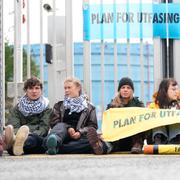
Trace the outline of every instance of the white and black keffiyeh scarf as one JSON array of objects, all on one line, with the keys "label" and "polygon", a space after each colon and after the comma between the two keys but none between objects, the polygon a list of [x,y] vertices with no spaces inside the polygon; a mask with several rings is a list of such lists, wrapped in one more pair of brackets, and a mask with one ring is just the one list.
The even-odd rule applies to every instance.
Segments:
[{"label": "white and black keffiyeh scarf", "polygon": [[76,112],[78,113],[82,111],[89,106],[87,104],[86,97],[84,95],[80,95],[79,97],[74,98],[66,97],[66,95],[63,103],[65,108],[66,109],[70,109],[69,115],[70,114],[72,114],[72,112]]},{"label": "white and black keffiyeh scarf", "polygon": [[25,116],[28,116],[41,113],[42,112],[46,109],[49,103],[49,100],[46,98],[42,96],[39,99],[35,100],[29,100],[29,99],[26,95],[22,97],[21,97],[18,104],[19,111]]}]

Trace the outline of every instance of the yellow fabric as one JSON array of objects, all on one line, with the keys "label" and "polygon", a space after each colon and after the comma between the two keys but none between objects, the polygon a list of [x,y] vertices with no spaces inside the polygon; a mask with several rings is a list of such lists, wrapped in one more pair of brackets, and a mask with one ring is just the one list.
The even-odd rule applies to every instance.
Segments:
[{"label": "yellow fabric", "polygon": [[180,123],[180,110],[160,109],[141,108],[139,107],[131,107],[127,108],[112,108],[108,110],[103,113],[102,128],[102,138],[106,141],[114,141],[127,137],[158,127],[173,124]]},{"label": "yellow fabric", "polygon": [[150,103],[151,104],[147,107],[149,108],[154,109],[159,109],[159,105],[154,102]]}]

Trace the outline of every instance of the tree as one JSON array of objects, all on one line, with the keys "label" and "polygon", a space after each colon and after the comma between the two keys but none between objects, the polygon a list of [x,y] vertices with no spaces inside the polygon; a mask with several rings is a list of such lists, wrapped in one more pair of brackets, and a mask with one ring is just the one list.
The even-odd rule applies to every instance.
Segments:
[{"label": "tree", "polygon": [[[5,80],[6,82],[11,81],[13,81],[13,57],[14,53],[13,51],[14,49],[12,45],[8,45],[8,43],[5,43]],[[27,54],[24,48],[23,51],[23,79],[24,81],[27,77]],[[31,74],[35,76],[39,76],[39,71],[38,67],[32,58],[31,59]]]},{"label": "tree", "polygon": [[[6,102],[6,106],[10,106],[8,105],[12,103],[9,103],[9,98],[7,96],[7,82],[13,82],[13,70],[14,62],[13,64],[14,59],[13,61],[14,53],[14,48],[13,46],[8,44],[9,43],[5,43],[5,94]],[[27,79],[27,54],[24,48],[23,50],[23,80]],[[39,77],[39,71],[38,67],[33,59],[31,57],[31,74],[35,76]]]},{"label": "tree", "polygon": [[[14,53],[13,51],[14,49],[12,45],[8,45],[8,43],[5,43],[5,82],[7,86],[7,82],[12,82],[13,80],[13,57]],[[24,48],[23,50],[23,80],[27,79],[27,54]],[[33,59],[31,57],[31,74],[35,76],[39,76],[39,71],[38,67]]]}]

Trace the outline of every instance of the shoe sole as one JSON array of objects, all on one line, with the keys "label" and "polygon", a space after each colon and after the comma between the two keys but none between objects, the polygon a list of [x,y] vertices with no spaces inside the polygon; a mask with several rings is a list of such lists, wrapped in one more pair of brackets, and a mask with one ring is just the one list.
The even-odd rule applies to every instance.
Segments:
[{"label": "shoe sole", "polygon": [[15,139],[14,129],[12,125],[8,125],[5,129],[5,142],[6,148],[7,150],[12,148],[14,143]]},{"label": "shoe sole", "polygon": [[55,135],[50,135],[47,140],[47,148],[48,148],[47,152],[49,155],[53,155],[57,154],[57,149],[56,151],[57,145],[57,139]]},{"label": "shoe sole", "polygon": [[93,149],[93,150],[96,155],[101,155],[103,154],[103,150],[102,145],[99,144],[101,143],[98,137],[98,135],[95,128],[89,128],[88,132],[87,133],[87,137],[90,144]]},{"label": "shoe sole", "polygon": [[19,156],[23,154],[24,153],[23,148],[25,142],[28,136],[29,132],[29,128],[26,126],[21,126],[16,135],[15,142],[13,148],[13,153],[15,156]]},{"label": "shoe sole", "polygon": [[142,149],[138,148],[132,148],[131,150],[131,154],[142,154],[143,153]]}]

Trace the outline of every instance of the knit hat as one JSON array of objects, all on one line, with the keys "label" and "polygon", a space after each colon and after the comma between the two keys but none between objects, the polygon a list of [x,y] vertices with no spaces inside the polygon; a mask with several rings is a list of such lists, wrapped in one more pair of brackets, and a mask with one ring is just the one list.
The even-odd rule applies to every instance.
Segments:
[{"label": "knit hat", "polygon": [[133,83],[131,79],[127,77],[125,77],[121,79],[119,83],[118,90],[119,91],[120,90],[122,86],[127,85],[129,85],[132,89],[134,92],[134,87]]}]

